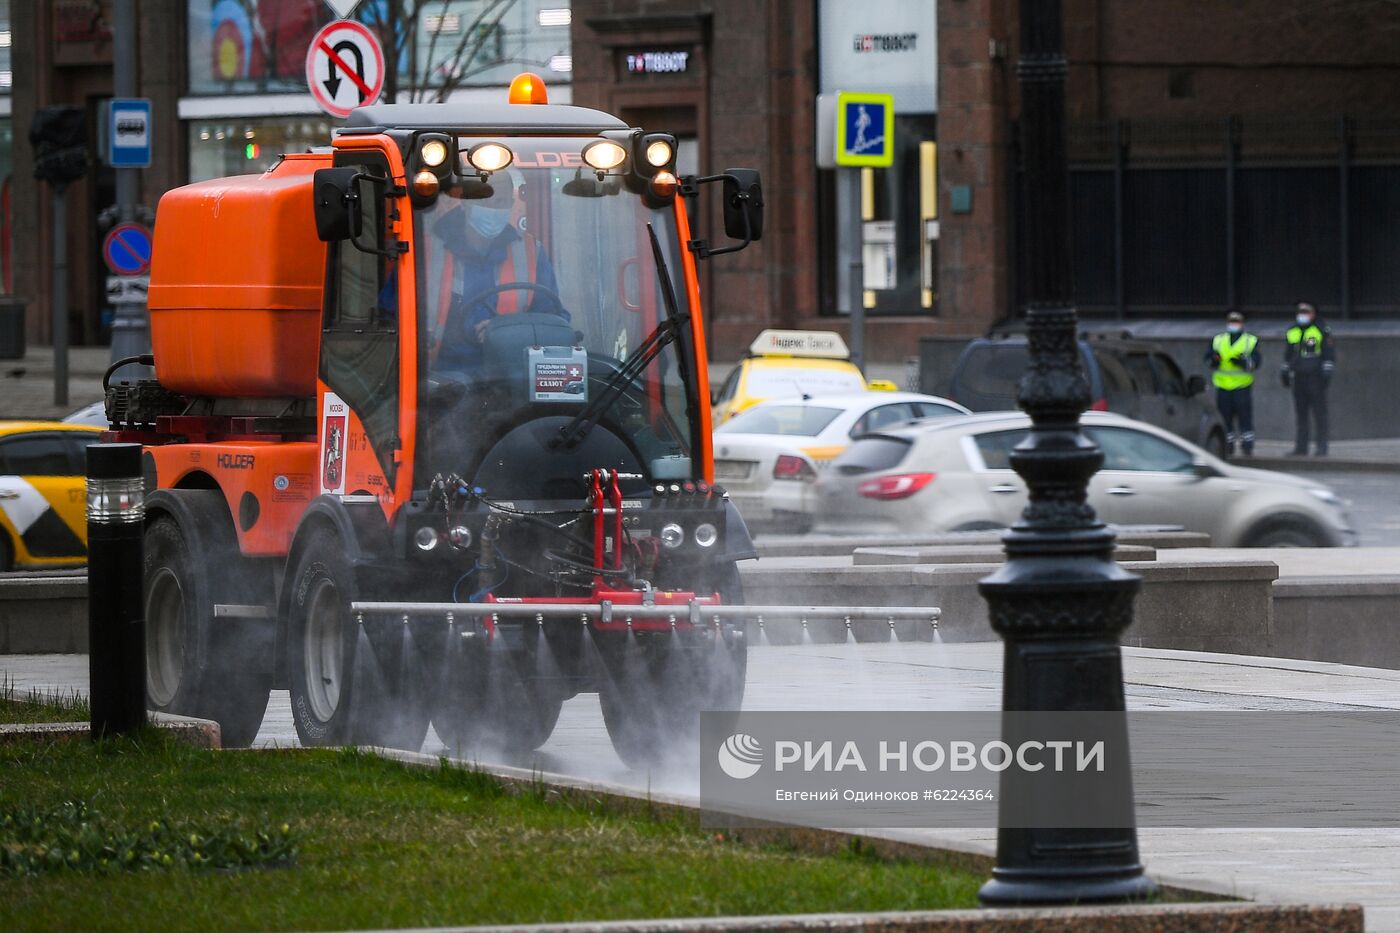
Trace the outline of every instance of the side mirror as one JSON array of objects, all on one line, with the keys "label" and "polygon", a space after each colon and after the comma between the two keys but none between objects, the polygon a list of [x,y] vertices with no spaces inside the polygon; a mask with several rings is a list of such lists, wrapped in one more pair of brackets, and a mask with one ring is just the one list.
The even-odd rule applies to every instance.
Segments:
[{"label": "side mirror", "polygon": [[1213,465],[1202,459],[1198,460],[1194,460],[1192,464],[1192,473],[1198,480],[1202,480],[1217,477],[1222,475]]},{"label": "side mirror", "polygon": [[764,215],[764,206],[759,171],[750,169],[731,168],[725,170],[723,181],[723,196],[724,226],[726,234],[729,238],[746,242],[757,241],[762,238]]},{"label": "side mirror", "polygon": [[324,242],[334,242],[360,237],[363,226],[363,217],[356,177],[360,172],[356,167],[336,167],[317,170],[313,176],[314,213],[318,238]]},{"label": "side mirror", "polygon": [[1187,381],[1187,394],[1189,398],[1203,393],[1206,388],[1206,383],[1204,377],[1198,374],[1192,374]]}]

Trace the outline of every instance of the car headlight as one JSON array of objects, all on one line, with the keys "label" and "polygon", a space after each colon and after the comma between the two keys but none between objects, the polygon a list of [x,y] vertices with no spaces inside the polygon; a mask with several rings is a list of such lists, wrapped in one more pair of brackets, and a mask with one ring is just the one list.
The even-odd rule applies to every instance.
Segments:
[{"label": "car headlight", "polygon": [[1331,490],[1323,487],[1310,487],[1306,490],[1316,498],[1328,504],[1338,508],[1346,508],[1346,503]]}]

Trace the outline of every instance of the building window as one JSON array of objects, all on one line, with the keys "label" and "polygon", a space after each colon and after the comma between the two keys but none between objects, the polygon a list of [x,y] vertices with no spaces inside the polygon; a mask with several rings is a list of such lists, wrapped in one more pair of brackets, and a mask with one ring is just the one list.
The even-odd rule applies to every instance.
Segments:
[{"label": "building window", "polygon": [[187,31],[189,92],[196,94],[239,94],[275,92],[306,93],[305,62],[307,49],[315,32],[333,18],[327,6],[320,0],[188,0],[189,19]]},{"label": "building window", "polygon": [[838,273],[823,278],[823,313],[846,313],[851,299],[850,285],[841,267],[849,265],[852,198],[857,198],[862,236],[859,247],[862,270],[861,300],[868,313],[876,315],[912,315],[936,313],[938,305],[938,237],[936,116],[931,114],[896,115],[893,165],[889,168],[837,169],[849,173],[850,184],[837,184],[823,194],[824,235],[830,241],[821,248]]},{"label": "building window", "polygon": [[13,134],[11,118],[0,119],[0,293],[9,294],[13,291],[12,211],[13,173]]},{"label": "building window", "polygon": [[[12,93],[13,77],[11,58],[12,35],[10,11],[10,0],[0,0],[0,95],[8,95]],[[7,142],[5,159],[7,167],[9,158]],[[5,175],[8,177],[8,167]]]},{"label": "building window", "polygon": [[260,173],[275,165],[283,153],[303,152],[312,147],[329,145],[334,124],[324,116],[297,116],[281,118],[263,118],[258,120],[220,119],[187,122],[189,148],[190,181],[194,182],[232,175]]},{"label": "building window", "polygon": [[1168,97],[1173,100],[1184,99],[1191,99],[1195,97],[1194,76],[1194,71],[1189,69],[1174,69],[1168,72]]},{"label": "building window", "polygon": [[[521,70],[545,71],[554,82],[568,81],[571,61],[569,9],[557,0],[434,0],[425,4],[400,4],[401,8],[419,11],[416,21],[405,16],[402,27],[407,33],[397,65],[401,93],[427,100],[441,88],[504,85]],[[306,93],[305,56],[312,37],[334,17],[323,0],[188,0],[189,93],[197,95],[287,93]],[[379,34],[386,51],[390,40],[388,0],[362,0],[353,16]]]}]

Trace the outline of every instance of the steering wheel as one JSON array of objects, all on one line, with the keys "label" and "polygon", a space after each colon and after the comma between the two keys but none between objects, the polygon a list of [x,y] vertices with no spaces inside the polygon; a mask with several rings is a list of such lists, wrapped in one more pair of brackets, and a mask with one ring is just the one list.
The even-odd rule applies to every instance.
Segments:
[{"label": "steering wheel", "polygon": [[[475,307],[477,303],[497,294],[509,291],[521,290],[534,292],[542,295],[552,303],[557,314],[565,311],[561,297],[553,290],[537,283],[521,282],[511,282],[498,284],[480,291],[462,302],[462,308],[469,309]],[[504,316],[492,314],[494,319]],[[536,307],[530,310],[540,313]]]}]

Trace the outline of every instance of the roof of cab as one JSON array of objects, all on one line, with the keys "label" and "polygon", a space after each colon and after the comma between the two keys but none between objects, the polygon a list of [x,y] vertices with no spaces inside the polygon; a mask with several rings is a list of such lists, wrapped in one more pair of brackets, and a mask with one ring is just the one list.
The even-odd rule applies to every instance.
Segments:
[{"label": "roof of cab", "polygon": [[376,133],[391,129],[429,129],[467,131],[474,133],[537,133],[554,131],[565,133],[594,133],[604,130],[627,128],[627,124],[616,117],[601,111],[569,105],[533,105],[501,103],[448,103],[381,104],[362,107],[352,110],[338,135],[354,135]]}]

